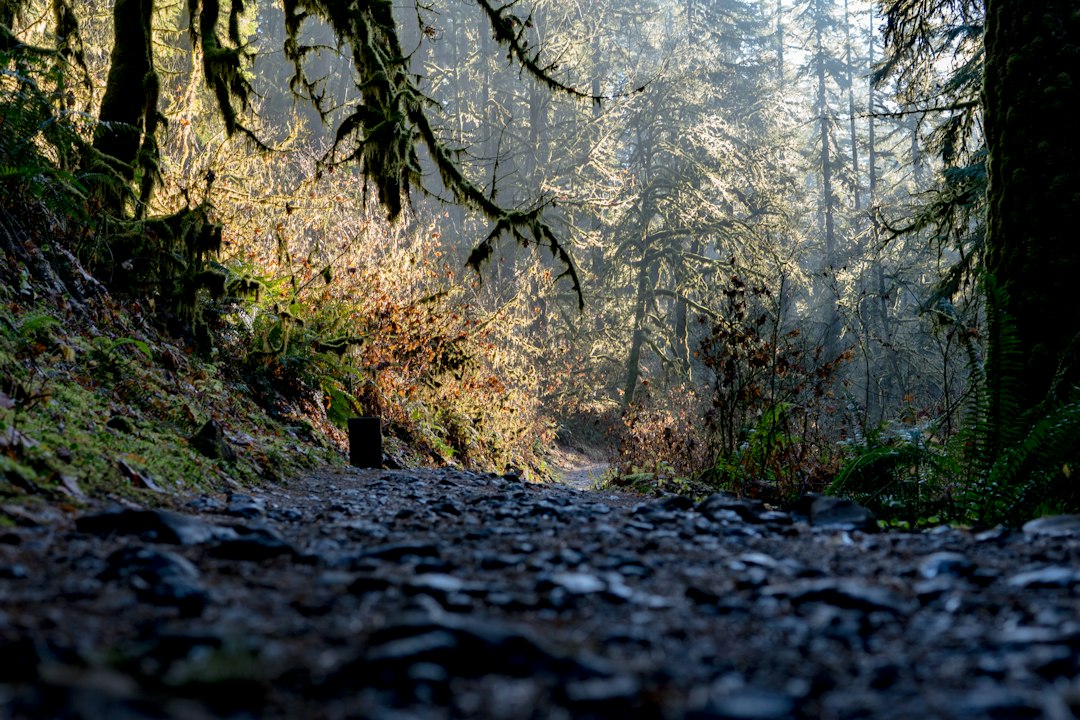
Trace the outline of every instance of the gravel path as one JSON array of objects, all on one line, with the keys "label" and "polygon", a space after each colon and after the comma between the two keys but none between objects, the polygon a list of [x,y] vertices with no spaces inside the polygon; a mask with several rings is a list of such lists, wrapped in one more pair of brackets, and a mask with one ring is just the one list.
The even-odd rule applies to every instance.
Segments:
[{"label": "gravel path", "polygon": [[697,505],[681,497],[654,500],[447,470],[443,471],[330,471],[247,495],[195,498],[178,513],[130,508],[7,510],[20,526],[0,531],[0,718],[752,718],[1073,718],[1080,713],[1080,519],[1069,518],[979,533],[945,529],[916,534],[872,534],[859,508],[824,498],[807,505],[805,518],[719,495]]}]

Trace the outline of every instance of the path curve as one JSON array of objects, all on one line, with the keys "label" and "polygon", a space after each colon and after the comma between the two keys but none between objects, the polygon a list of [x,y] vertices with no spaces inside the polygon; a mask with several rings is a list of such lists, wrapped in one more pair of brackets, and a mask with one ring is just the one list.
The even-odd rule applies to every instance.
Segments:
[{"label": "path curve", "polygon": [[583,451],[573,448],[559,446],[553,452],[552,464],[555,469],[554,478],[556,482],[581,491],[597,490],[612,465],[601,450],[591,450]]}]

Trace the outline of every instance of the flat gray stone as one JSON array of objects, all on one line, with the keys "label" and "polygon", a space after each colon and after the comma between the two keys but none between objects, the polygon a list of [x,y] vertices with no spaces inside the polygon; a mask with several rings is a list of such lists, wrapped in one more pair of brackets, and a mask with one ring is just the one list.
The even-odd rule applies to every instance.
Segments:
[{"label": "flat gray stone", "polygon": [[879,529],[872,511],[851,500],[827,496],[822,496],[813,500],[810,510],[809,520],[811,525],[817,527],[850,530],[860,530],[866,532],[875,532]]},{"label": "flat gray stone", "polygon": [[1021,572],[1010,577],[1006,581],[1009,586],[1022,589],[1039,588],[1065,588],[1080,584],[1080,571],[1065,566],[1052,566],[1044,568]]},{"label": "flat gray stone", "polygon": [[1048,516],[1029,521],[1023,525],[1022,529],[1025,534],[1057,537],[1080,536],[1080,515],[1066,515]]}]

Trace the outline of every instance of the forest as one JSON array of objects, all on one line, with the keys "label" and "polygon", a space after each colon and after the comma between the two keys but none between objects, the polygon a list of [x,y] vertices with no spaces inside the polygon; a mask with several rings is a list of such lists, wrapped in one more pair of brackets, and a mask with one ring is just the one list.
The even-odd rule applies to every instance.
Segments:
[{"label": "forest", "polygon": [[855,499],[891,526],[1016,524],[1042,515],[1080,511],[1073,470],[1080,454],[1078,248],[1072,236],[1080,207],[1072,115],[1080,18],[1065,0],[1041,3],[1037,13],[1018,0],[596,0],[592,2],[471,0],[393,3],[388,0],[0,0],[0,497],[65,499],[265,480],[340,459],[349,417],[380,416],[390,464],[449,466],[550,479],[556,444],[596,453],[609,461],[608,486],[702,497],[719,490],[785,508],[812,491]]}]

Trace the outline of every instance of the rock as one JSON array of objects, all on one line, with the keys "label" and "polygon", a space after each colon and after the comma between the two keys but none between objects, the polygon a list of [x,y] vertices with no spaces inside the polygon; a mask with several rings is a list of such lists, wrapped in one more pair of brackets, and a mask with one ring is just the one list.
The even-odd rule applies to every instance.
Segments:
[{"label": "rock", "polygon": [[872,512],[851,500],[825,496],[815,498],[810,507],[809,521],[812,526],[834,529],[855,530],[866,532],[876,532],[879,528]]},{"label": "rock", "polygon": [[607,587],[607,583],[595,575],[582,572],[560,572],[539,580],[537,584],[537,589],[542,592],[554,589],[560,589],[572,595],[585,595],[603,592]]},{"label": "rock", "polygon": [[126,460],[122,458],[117,460],[117,468],[123,477],[129,481],[135,487],[146,489],[155,492],[163,492],[150,475],[146,472],[137,468]]},{"label": "rock", "polygon": [[449,516],[459,516],[462,514],[462,510],[455,503],[448,501],[441,501],[431,506],[431,510],[436,513]]},{"label": "rock", "polygon": [[952,716],[958,718],[984,718],[1018,720],[1044,717],[1040,707],[1022,696],[1006,688],[989,685],[984,686],[972,691],[961,697],[953,699],[949,704]]},{"label": "rock", "polygon": [[957,582],[954,577],[943,575],[939,575],[930,580],[923,580],[913,583],[911,587],[918,601],[923,604],[928,604],[957,588]]},{"label": "rock", "polygon": [[796,706],[794,699],[788,695],[750,688],[741,688],[721,697],[712,700],[703,708],[689,712],[686,716],[686,720],[785,720],[795,716]]},{"label": "rock", "polygon": [[635,716],[635,711],[640,703],[641,685],[635,678],[622,675],[573,681],[559,688],[558,700],[578,716],[620,717],[627,718]]},{"label": "rock", "polygon": [[[461,643],[453,633],[438,628],[384,641],[369,640],[369,648],[364,657],[364,663],[377,673],[373,679],[380,680],[390,686],[395,686],[407,667],[421,663],[445,667],[456,664],[455,659],[462,654]],[[466,673],[470,675],[478,674],[474,671]],[[456,671],[463,672],[463,668]]]},{"label": "rock", "polygon": [[30,575],[29,571],[23,564],[12,564],[10,565],[0,564],[0,579],[7,579],[11,580],[18,579],[27,579]]},{"label": "rock", "polygon": [[907,603],[893,592],[882,587],[864,584],[860,581],[846,578],[824,578],[812,580],[804,580],[780,586],[769,587],[762,591],[764,595],[774,597],[786,597],[795,605],[811,602],[822,602],[839,608],[857,610],[865,612],[882,611],[898,615],[907,614]]},{"label": "rock", "polygon": [[135,428],[134,424],[130,418],[118,415],[114,415],[106,421],[106,427],[117,431],[124,434],[130,434],[134,432]]},{"label": "rock", "polygon": [[1072,639],[1058,627],[1052,627],[1025,625],[1017,625],[1004,628],[997,638],[999,642],[1005,645],[1011,645],[1023,647],[1038,645],[1058,643],[1068,643]]},{"label": "rock", "polygon": [[1029,521],[1022,528],[1023,532],[1030,535],[1037,535],[1053,537],[1065,537],[1080,536],[1080,514],[1048,516]]},{"label": "rock", "polygon": [[694,501],[689,497],[681,495],[676,495],[659,500],[656,504],[660,509],[671,511],[685,511],[694,508]]},{"label": "rock", "polygon": [[484,553],[478,559],[479,567],[489,570],[496,570],[511,567],[516,567],[525,563],[527,555],[499,554],[488,554]]},{"label": "rock", "polygon": [[96,535],[136,535],[146,541],[183,545],[194,545],[236,537],[235,530],[210,524],[193,517],[165,510],[146,510],[122,509],[82,516],[76,520],[76,528],[81,532]]},{"label": "rock", "polygon": [[721,595],[708,589],[697,585],[687,585],[685,592],[685,597],[695,604],[700,605],[712,606],[720,604],[721,599]]},{"label": "rock", "polygon": [[194,512],[224,513],[228,507],[223,502],[216,498],[208,495],[202,495],[185,502],[184,507]]},{"label": "rock", "polygon": [[793,525],[794,520],[791,514],[785,512],[772,510],[762,512],[758,516],[759,520],[767,524],[783,526]]},{"label": "rock", "polygon": [[995,542],[1001,544],[1008,540],[1012,532],[1011,530],[999,524],[993,528],[978,533],[974,535],[974,540],[978,543],[991,543]]},{"label": "rock", "polygon": [[295,508],[288,508],[272,508],[267,511],[267,517],[273,520],[290,523],[298,523],[304,520],[304,514]]},{"label": "rock", "polygon": [[528,512],[530,516],[545,517],[549,517],[564,523],[568,518],[567,513],[552,500],[541,500],[532,505]]},{"label": "rock", "polygon": [[236,493],[231,493],[228,498],[228,504],[225,512],[229,515],[249,519],[256,519],[261,517],[265,514],[266,508],[266,504],[264,500],[248,495]]},{"label": "rock", "polygon": [[191,446],[201,454],[211,459],[219,459],[231,462],[236,460],[236,452],[226,439],[222,428],[216,421],[211,419],[202,426],[199,431],[188,439]]},{"label": "rock", "polygon": [[1060,678],[1070,679],[1076,677],[1079,661],[1076,653],[1069,647],[1064,645],[1050,645],[1032,648],[1024,662],[1024,666],[1029,668],[1045,680],[1054,681]]},{"label": "rock", "polygon": [[399,561],[409,558],[439,558],[441,554],[439,547],[434,543],[422,542],[405,543],[384,545],[369,549],[363,553],[361,557],[389,561]]},{"label": "rock", "polygon": [[820,493],[816,492],[809,492],[802,495],[790,505],[789,509],[792,516],[799,520],[808,522],[812,506],[815,500],[824,496]]},{"label": "rock", "polygon": [[962,554],[953,552],[937,552],[926,557],[919,563],[919,574],[925,579],[930,580],[941,576],[954,577],[967,577],[971,575],[975,568],[972,562]]},{"label": "rock", "polygon": [[354,687],[372,684],[384,687],[398,687],[409,675],[409,669],[421,663],[444,668],[455,677],[473,678],[494,675],[522,678],[545,675],[570,681],[612,676],[611,672],[590,662],[558,654],[547,648],[537,639],[523,632],[507,629],[494,622],[479,622],[444,614],[432,617],[420,614],[397,621],[376,631],[367,639],[363,653],[353,661],[347,663],[330,678],[330,684]]},{"label": "rock", "polygon": [[404,587],[407,591],[420,592],[430,594],[445,594],[462,592],[466,587],[466,582],[452,575],[435,573],[429,573],[420,575],[405,583]]},{"label": "rock", "polygon": [[734,560],[745,565],[752,565],[767,569],[775,569],[779,566],[779,562],[771,556],[763,553],[751,552],[739,554]]},{"label": "rock", "polygon": [[406,595],[423,595],[431,598],[446,610],[463,612],[472,609],[472,602],[469,596],[483,596],[487,594],[487,588],[478,583],[467,583],[463,580],[455,576],[443,573],[424,573],[403,584],[402,588]]},{"label": "rock", "polygon": [[605,599],[609,602],[617,604],[633,601],[643,603],[649,601],[646,597],[638,594],[626,584],[622,576],[615,572],[610,572],[605,575],[604,581],[607,585],[602,592]]},{"label": "rock", "polygon": [[[873,718],[1004,717],[1040,710],[1053,720],[1066,719],[1080,692],[1077,539],[1014,530],[986,542],[967,530],[865,533],[793,525],[750,501],[721,495],[693,513],[684,499],[647,500],[619,492],[577,492],[443,469],[402,472],[327,469],[250,492],[264,503],[266,522],[221,517],[230,506],[253,504],[240,494],[193,503],[180,514],[142,510],[87,513],[73,523],[67,505],[33,523],[0,531],[0,575],[29,575],[28,579],[0,577],[0,717],[78,717],[65,683],[49,683],[44,673],[105,667],[133,682],[136,696],[152,698],[155,708],[118,709],[116,717],[365,717],[384,720],[559,718]],[[994,687],[1012,692],[979,703]]]},{"label": "rock", "polygon": [[236,536],[222,539],[209,550],[208,555],[221,559],[259,562],[283,556],[299,557],[298,551],[275,532],[266,527],[255,527],[235,526]]},{"label": "rock", "polygon": [[107,560],[108,568],[101,576],[102,580],[127,579],[135,591],[138,600],[156,605],[176,606],[184,617],[195,617],[201,614],[209,602],[209,595],[199,582],[199,571],[191,561],[173,552],[143,547],[127,547],[113,553]]},{"label": "rock", "polygon": [[1039,569],[1028,570],[1009,577],[1006,582],[1011,587],[1023,589],[1042,588],[1068,588],[1080,584],[1080,570],[1062,566],[1052,566]]},{"label": "rock", "polygon": [[742,499],[728,493],[719,492],[711,495],[696,506],[695,511],[717,521],[731,518],[729,513],[733,513],[743,520],[752,523],[759,523],[763,522],[760,516],[765,512],[765,506],[759,501]]}]

